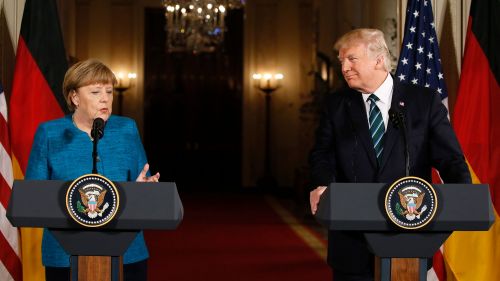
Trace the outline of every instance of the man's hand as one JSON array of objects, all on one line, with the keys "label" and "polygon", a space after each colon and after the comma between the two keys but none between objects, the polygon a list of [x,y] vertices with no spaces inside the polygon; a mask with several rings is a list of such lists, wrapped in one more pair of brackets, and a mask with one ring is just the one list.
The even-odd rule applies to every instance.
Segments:
[{"label": "man's hand", "polygon": [[315,214],[317,210],[317,206],[320,200],[320,198],[324,191],[326,190],[327,186],[318,186],[317,188],[310,192],[310,201],[311,211],[313,215]]}]

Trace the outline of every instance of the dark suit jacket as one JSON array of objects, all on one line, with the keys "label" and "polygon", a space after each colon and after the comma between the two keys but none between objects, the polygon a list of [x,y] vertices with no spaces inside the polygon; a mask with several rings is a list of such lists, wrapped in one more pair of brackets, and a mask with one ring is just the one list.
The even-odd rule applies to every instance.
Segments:
[{"label": "dark suit jacket", "polygon": [[[316,141],[310,155],[310,163],[313,188],[321,185],[326,186],[332,182],[376,182],[391,183],[405,175],[405,163],[404,142],[400,130],[389,121],[386,132],[383,154],[379,168],[369,131],[367,116],[362,94],[352,89],[347,89],[328,96],[316,135]],[[407,130],[410,159],[410,175],[420,177],[431,182],[431,167],[436,168],[446,183],[471,183],[471,177],[458,141],[447,117],[447,111],[438,94],[429,89],[400,83],[395,78],[391,107],[404,113]],[[337,232],[329,232],[329,264],[347,272],[357,272],[372,264],[372,257],[367,251],[361,236],[353,233]]]}]

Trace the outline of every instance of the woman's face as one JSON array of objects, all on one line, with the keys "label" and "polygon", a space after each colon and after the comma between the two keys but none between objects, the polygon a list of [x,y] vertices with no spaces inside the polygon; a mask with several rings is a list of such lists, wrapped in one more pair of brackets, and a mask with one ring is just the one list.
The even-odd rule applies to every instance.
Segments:
[{"label": "woman's face", "polygon": [[72,100],[76,107],[75,113],[78,112],[78,114],[87,118],[91,122],[98,117],[102,118],[105,121],[107,121],[112,112],[113,92],[113,85],[110,83],[101,84],[103,83],[97,83],[84,86],[79,88],[73,93]]}]

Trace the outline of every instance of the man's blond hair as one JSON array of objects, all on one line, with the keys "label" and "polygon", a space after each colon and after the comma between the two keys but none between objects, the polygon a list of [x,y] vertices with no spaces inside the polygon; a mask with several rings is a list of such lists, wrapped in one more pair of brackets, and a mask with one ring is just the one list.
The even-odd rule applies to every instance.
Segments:
[{"label": "man's blond hair", "polygon": [[373,58],[377,57],[378,55],[382,55],[384,60],[384,67],[387,72],[390,72],[392,69],[390,58],[390,54],[384,37],[384,33],[377,29],[359,28],[361,29],[355,29],[345,34],[339,39],[338,39],[334,45],[334,49],[338,51],[343,48],[359,44],[364,44],[366,47],[367,55]]}]

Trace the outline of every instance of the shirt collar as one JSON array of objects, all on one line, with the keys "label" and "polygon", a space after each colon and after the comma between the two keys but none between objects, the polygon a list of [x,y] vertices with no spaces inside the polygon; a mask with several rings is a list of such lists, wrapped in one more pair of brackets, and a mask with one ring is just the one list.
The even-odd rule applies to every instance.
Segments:
[{"label": "shirt collar", "polygon": [[[389,104],[389,101],[390,97],[393,87],[393,79],[392,77],[389,73],[386,78],[379,88],[374,91],[376,92],[373,92],[379,99],[383,104]],[[365,103],[367,102],[369,96],[370,95],[365,93],[362,96]]]}]

